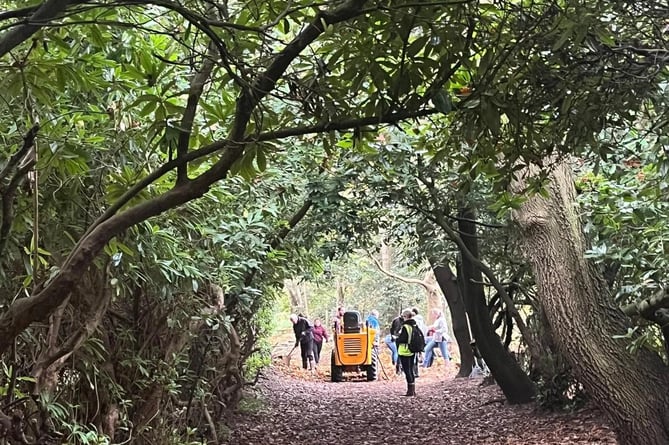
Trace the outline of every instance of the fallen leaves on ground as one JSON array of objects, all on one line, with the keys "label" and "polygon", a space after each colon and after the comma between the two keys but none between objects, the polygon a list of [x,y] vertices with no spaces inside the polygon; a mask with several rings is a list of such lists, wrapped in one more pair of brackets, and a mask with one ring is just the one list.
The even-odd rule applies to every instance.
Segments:
[{"label": "fallen leaves on ground", "polygon": [[598,411],[589,409],[573,414],[548,413],[540,411],[533,405],[513,406],[506,403],[498,387],[494,385],[482,386],[482,379],[454,379],[457,368],[438,359],[433,367],[421,370],[416,387],[417,397],[403,397],[406,385],[402,375],[396,377],[388,354],[383,350],[382,361],[385,372],[377,382],[366,382],[362,375],[346,374],[346,382],[330,383],[329,365],[330,349],[325,348],[317,372],[302,371],[299,347],[288,365],[281,353],[275,355],[272,367],[258,387],[258,396],[264,400],[264,408],[259,412],[236,415],[226,444],[263,445],[282,445],[312,443],[347,445],[375,445],[398,443],[510,445],[616,444],[615,438]]}]

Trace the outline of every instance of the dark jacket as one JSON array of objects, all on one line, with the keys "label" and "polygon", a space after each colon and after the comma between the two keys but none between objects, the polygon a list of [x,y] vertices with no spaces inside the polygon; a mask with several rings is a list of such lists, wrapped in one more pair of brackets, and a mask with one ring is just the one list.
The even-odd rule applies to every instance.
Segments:
[{"label": "dark jacket", "polygon": [[399,316],[392,320],[390,330],[390,334],[393,336],[397,337],[399,334],[401,330],[403,323],[403,317]]},{"label": "dark jacket", "polygon": [[307,319],[303,317],[298,317],[298,320],[293,326],[296,342],[312,340],[313,338],[313,327]]},{"label": "dark jacket", "polygon": [[321,325],[319,326],[314,326],[312,330],[314,341],[317,343],[322,343],[324,339],[329,341],[329,338],[326,329]]}]

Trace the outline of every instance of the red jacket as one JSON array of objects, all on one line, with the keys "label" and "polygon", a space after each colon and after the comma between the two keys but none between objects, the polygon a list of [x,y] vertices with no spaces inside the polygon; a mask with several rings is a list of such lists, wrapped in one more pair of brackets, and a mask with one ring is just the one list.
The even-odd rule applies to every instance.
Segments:
[{"label": "red jacket", "polygon": [[314,342],[318,343],[322,343],[324,339],[329,341],[329,337],[325,328],[321,325],[319,326],[314,326],[312,331],[314,340]]}]

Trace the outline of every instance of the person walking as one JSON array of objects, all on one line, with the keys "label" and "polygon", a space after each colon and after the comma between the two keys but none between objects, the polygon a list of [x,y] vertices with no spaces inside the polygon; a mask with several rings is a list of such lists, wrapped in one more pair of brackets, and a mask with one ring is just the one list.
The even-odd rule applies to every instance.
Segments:
[{"label": "person walking", "polygon": [[314,324],[312,332],[313,336],[313,354],[316,367],[318,365],[323,344],[324,340],[326,342],[330,339],[325,328],[322,324],[320,319],[316,318],[314,321]]},{"label": "person walking", "polygon": [[295,347],[300,346],[302,362],[302,368],[312,370],[314,369],[313,340],[313,327],[306,318],[300,315],[291,314],[290,319],[293,324],[293,328],[296,340],[295,343]]},{"label": "person walking", "polygon": [[407,384],[407,391],[406,396],[415,396],[415,385],[414,366],[416,358],[414,353],[410,350],[409,345],[412,335],[413,329],[418,329],[416,322],[413,318],[414,314],[410,309],[405,309],[402,314],[403,320],[403,324],[397,340],[399,360],[401,363],[405,376]]}]

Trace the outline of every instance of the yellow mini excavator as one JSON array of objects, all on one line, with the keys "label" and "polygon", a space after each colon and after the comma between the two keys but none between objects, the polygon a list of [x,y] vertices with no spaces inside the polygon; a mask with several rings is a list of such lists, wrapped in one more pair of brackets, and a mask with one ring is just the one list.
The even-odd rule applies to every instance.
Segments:
[{"label": "yellow mini excavator", "polygon": [[374,381],[378,378],[379,357],[378,344],[376,330],[369,327],[368,323],[362,323],[360,313],[356,311],[344,312],[342,324],[335,326],[334,345],[331,360],[331,382],[342,382],[344,371],[355,372],[365,371],[367,381]]}]

